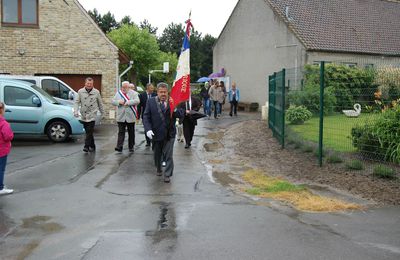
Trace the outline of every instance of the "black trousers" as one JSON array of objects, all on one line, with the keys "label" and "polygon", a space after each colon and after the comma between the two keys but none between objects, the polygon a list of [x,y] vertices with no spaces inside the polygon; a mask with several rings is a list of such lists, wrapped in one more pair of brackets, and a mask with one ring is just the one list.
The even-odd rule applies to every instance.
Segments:
[{"label": "black trousers", "polygon": [[171,177],[173,174],[174,165],[173,160],[173,147],[175,140],[175,138],[170,138],[172,139],[161,141],[154,141],[153,143],[154,155],[154,162],[158,172],[161,172],[162,161],[166,161],[166,165],[164,175],[167,177]]},{"label": "black trousers", "polygon": [[90,147],[95,148],[94,136],[93,135],[95,125],[95,121],[90,121],[92,122],[83,122],[83,125],[86,133],[85,140],[85,147],[88,148]]},{"label": "black trousers", "polygon": [[234,100],[230,102],[230,114],[231,116],[233,112],[234,115],[237,115],[237,110],[238,102],[235,100]]},{"label": "black trousers", "polygon": [[126,121],[124,122],[118,122],[118,129],[119,129],[118,133],[117,148],[121,148],[122,149],[124,143],[125,137],[125,131],[127,127],[128,135],[128,145],[129,149],[133,149],[135,144],[135,123],[127,123]]},{"label": "black trousers", "polygon": [[194,135],[195,125],[196,125],[194,121],[187,117],[185,117],[183,121],[183,132],[186,144],[190,145]]}]

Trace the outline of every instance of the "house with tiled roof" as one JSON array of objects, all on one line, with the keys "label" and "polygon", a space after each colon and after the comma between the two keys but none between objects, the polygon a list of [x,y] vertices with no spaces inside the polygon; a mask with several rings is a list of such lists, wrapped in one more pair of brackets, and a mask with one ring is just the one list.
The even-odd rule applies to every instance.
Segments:
[{"label": "house with tiled roof", "polygon": [[[77,0],[1,0],[0,5],[0,74],[35,75],[51,75],[59,78],[76,90],[83,87],[85,78],[91,76],[94,80],[94,87],[100,90],[106,107],[106,118],[113,113],[114,108],[109,100],[114,96],[119,78],[119,64],[129,63],[129,58],[119,50],[117,46],[111,42],[96,24]],[[52,86],[56,88],[60,86]]]},{"label": "house with tiled roof", "polygon": [[256,102],[263,106],[267,100],[268,85],[267,80],[269,75],[284,68],[299,68],[307,64],[313,64],[321,61],[332,62],[339,62],[353,66],[378,66],[382,63],[400,67],[400,1],[390,0],[246,0],[239,0],[214,46],[213,53],[213,67],[215,72],[225,67],[226,72],[241,90],[241,99],[245,102]]}]

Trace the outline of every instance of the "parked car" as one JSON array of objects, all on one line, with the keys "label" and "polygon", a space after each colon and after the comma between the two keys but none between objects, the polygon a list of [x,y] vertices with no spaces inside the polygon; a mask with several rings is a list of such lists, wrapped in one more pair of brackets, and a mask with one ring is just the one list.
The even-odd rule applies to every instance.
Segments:
[{"label": "parked car", "polygon": [[0,79],[12,79],[25,81],[33,84],[41,88],[56,99],[59,103],[64,104],[73,104],[74,99],[78,93],[69,86],[64,82],[55,77],[49,76],[40,76],[18,75],[0,75]]},{"label": "parked car", "polygon": [[0,100],[6,104],[5,117],[10,124],[12,129],[15,134],[35,135],[47,135],[50,140],[56,142],[61,142],[65,141],[72,135],[79,135],[84,134],[83,125],[74,117],[72,107],[61,104],[54,98],[37,86],[31,83],[17,80],[12,80],[0,78]]},{"label": "parked car", "polygon": [[[41,76],[19,75],[0,75],[0,79],[8,79],[19,80],[31,83],[42,89],[57,100],[61,104],[73,107],[75,98],[77,97],[77,92],[70,87],[69,85],[57,78],[52,76]],[[101,122],[101,115],[102,114],[98,113],[96,119],[96,125],[99,125]]]}]

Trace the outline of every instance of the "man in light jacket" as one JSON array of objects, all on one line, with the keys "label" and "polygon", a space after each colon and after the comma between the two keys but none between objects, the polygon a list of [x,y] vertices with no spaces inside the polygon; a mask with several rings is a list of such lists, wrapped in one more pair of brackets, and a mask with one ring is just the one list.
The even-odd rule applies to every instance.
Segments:
[{"label": "man in light jacket", "polygon": [[208,93],[209,93],[210,98],[212,101],[214,105],[214,118],[217,119],[217,116],[220,115],[221,111],[220,103],[222,103],[223,102],[224,94],[220,86],[218,81],[215,81],[213,85],[210,88]]},{"label": "man in light jacket", "polygon": [[135,123],[139,116],[139,113],[136,106],[140,103],[139,97],[137,92],[130,89],[129,86],[129,82],[125,81],[121,84],[121,89],[117,91],[112,101],[112,105],[117,106],[117,111],[118,135],[117,145],[114,150],[122,153],[125,136],[125,130],[127,127],[128,135],[128,144],[129,152],[134,153],[135,135]]},{"label": "man in light jacket", "polygon": [[83,125],[86,133],[85,144],[83,150],[85,152],[91,151],[91,152],[96,150],[93,134],[95,124],[95,120],[98,110],[103,117],[104,113],[102,99],[100,93],[97,89],[94,88],[94,80],[89,77],[85,79],[85,86],[78,91],[78,95],[75,102],[74,107],[74,117],[80,117],[80,121]]}]

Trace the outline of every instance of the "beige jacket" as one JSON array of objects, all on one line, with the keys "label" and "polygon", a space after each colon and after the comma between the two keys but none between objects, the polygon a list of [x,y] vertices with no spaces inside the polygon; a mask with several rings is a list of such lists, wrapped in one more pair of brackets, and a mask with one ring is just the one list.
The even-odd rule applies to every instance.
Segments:
[{"label": "beige jacket", "polygon": [[120,105],[119,103],[120,99],[124,101],[124,98],[117,92],[114,97],[111,104],[117,107],[117,122],[121,122],[134,123],[136,122],[136,117],[137,115],[138,116],[137,106],[140,102],[139,97],[137,92],[132,90],[129,90],[126,94],[130,100],[126,102],[126,105]]},{"label": "beige jacket", "polygon": [[221,87],[217,87],[214,85],[210,87],[209,92],[210,99],[213,101],[219,101],[217,102],[222,103],[225,97],[225,95]]},{"label": "beige jacket", "polygon": [[77,113],[78,109],[79,110],[81,115],[80,118],[81,121],[88,122],[95,121],[98,110],[103,116],[104,114],[104,110],[102,100],[100,93],[97,89],[93,88],[90,92],[87,92],[86,88],[84,87],[78,91],[78,93],[74,106],[74,113]]}]

